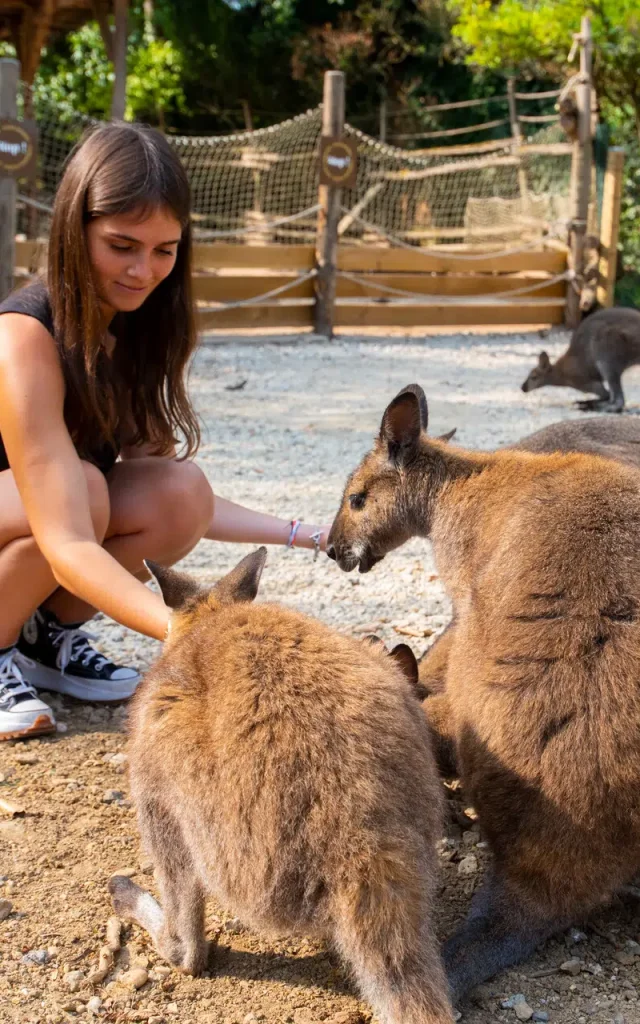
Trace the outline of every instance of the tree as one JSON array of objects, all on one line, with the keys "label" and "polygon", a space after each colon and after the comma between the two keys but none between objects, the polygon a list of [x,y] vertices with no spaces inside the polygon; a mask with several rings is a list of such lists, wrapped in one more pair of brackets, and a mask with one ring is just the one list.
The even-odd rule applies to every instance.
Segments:
[{"label": "tree", "polygon": [[632,108],[637,133],[640,138],[640,0],[598,0],[585,9],[583,0],[501,0],[496,5],[489,0],[452,0],[451,6],[458,16],[452,32],[465,47],[467,62],[473,65],[493,69],[523,69],[532,74],[546,74],[562,82],[567,76],[567,57],[574,32],[579,32],[581,17],[589,13],[592,22],[594,83],[600,101],[618,107],[627,104]]}]

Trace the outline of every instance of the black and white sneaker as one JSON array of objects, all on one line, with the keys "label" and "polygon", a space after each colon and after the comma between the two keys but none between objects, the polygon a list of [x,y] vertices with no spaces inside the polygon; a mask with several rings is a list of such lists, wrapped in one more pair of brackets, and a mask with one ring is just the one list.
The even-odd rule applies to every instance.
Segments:
[{"label": "black and white sneaker", "polygon": [[26,681],[23,675],[33,667],[34,663],[14,647],[0,651],[0,740],[28,738],[54,732],[56,728],[53,711],[39,699],[34,689]]},{"label": "black and white sneaker", "polygon": [[34,668],[28,671],[28,680],[36,688],[70,695],[80,700],[104,702],[125,700],[133,694],[140,680],[140,675],[135,669],[116,665],[92,647],[90,641],[95,640],[96,636],[81,629],[77,625],[63,626],[52,612],[39,608],[24,625],[18,644],[19,650],[34,662]]}]

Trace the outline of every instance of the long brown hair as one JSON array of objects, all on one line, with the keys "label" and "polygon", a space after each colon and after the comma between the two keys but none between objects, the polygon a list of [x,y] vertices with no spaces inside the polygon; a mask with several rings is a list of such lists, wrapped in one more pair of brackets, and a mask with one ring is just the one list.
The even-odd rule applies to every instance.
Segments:
[{"label": "long brown hair", "polygon": [[[71,154],[56,194],[49,242],[48,283],[56,339],[62,360],[66,386],[65,417],[72,437],[81,455],[107,442],[119,450],[119,430],[126,420],[131,433],[128,443],[152,442],[158,454],[168,451],[180,433],[184,440],[183,457],[194,454],[200,439],[198,423],[186,390],[186,370],[197,341],[193,312],[191,274],[190,190],[184,169],[163,135],[153,129],[137,124],[111,123],[88,131]],[[140,211],[142,215],[159,208],[170,210],[183,228],[174,268],[136,311],[116,314],[109,328],[117,339],[111,359],[107,356],[104,344],[106,330],[93,275],[87,272],[90,262],[85,226],[96,217]]]}]

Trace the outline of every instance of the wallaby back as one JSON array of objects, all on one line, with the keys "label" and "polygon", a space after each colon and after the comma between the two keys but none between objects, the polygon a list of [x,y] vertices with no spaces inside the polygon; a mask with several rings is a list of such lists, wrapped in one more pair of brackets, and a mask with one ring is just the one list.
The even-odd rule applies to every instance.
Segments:
[{"label": "wallaby back", "polygon": [[[130,765],[132,793],[138,809],[141,831],[159,870],[168,920],[158,944],[190,971],[203,969],[202,935],[195,959],[186,953],[194,925],[180,925],[182,908],[192,902],[194,889],[212,893],[247,924],[271,934],[293,931],[327,935],[352,967],[363,992],[388,1024],[439,1024],[452,1019],[431,920],[436,874],[434,843],[441,833],[441,794],[431,751],[427,725],[412,681],[382,646],[350,639],[305,616],[278,605],[228,601],[229,587],[222,601],[216,591],[191,593],[173,618],[171,640],[135,695],[131,710]],[[138,895],[129,883],[118,882],[115,903],[135,917]],[[182,941],[176,951],[168,940],[173,934]]]}]

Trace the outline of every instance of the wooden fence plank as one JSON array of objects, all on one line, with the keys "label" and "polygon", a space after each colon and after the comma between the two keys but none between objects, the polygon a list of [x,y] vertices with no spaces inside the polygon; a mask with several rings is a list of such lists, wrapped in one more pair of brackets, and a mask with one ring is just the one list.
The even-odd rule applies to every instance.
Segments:
[{"label": "wooden fence plank", "polygon": [[313,245],[297,245],[291,244],[255,246],[224,243],[207,244],[203,243],[196,243],[193,248],[193,265],[196,269],[200,267],[210,268],[223,267],[264,267],[276,270],[296,270],[300,272],[311,269],[314,264],[315,252]]},{"label": "wooden fence plank", "polygon": [[451,253],[440,255],[426,254],[416,247],[415,251],[401,248],[351,248],[343,247],[339,252],[338,265],[339,269],[357,272],[369,271],[382,272],[427,272],[467,274],[526,271],[542,271],[552,274],[562,273],[568,264],[566,251],[546,251],[534,250],[501,255],[486,254],[479,258],[464,258]]}]

